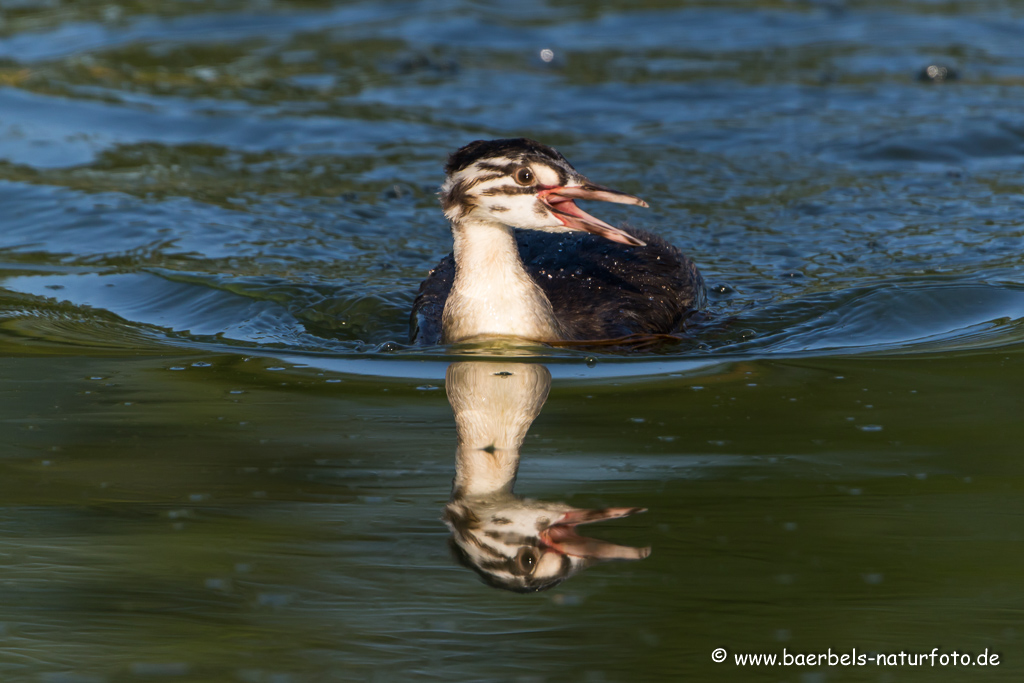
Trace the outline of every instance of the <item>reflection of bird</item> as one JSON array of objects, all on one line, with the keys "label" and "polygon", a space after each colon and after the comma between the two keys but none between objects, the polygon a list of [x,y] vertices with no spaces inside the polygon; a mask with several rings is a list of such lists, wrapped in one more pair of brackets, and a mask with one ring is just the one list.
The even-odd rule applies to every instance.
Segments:
[{"label": "reflection of bird", "polygon": [[489,585],[519,592],[536,591],[549,588],[596,563],[608,560],[635,560],[647,557],[651,549],[627,547],[578,535],[575,530],[576,525],[612,519],[642,512],[643,508],[578,509],[565,504],[520,498],[512,493],[519,462],[519,450],[529,428],[546,400],[551,375],[543,365],[481,362],[460,362],[449,366],[445,386],[455,415],[458,441],[455,477],[451,499],[443,516],[452,533],[452,546],[460,562],[477,572]]},{"label": "reflection of bird", "polygon": [[[580,210],[572,200],[585,199],[648,206],[637,197],[596,185],[577,172],[558,151],[537,142],[523,138],[473,142],[451,155],[445,168],[447,178],[439,194],[444,212],[451,222],[455,248],[422,283],[411,314],[411,339],[418,344],[452,343],[479,337],[515,337],[537,341],[609,340],[640,334],[661,334],[679,331],[686,316],[703,305],[705,297],[703,280],[695,265],[679,250],[653,234],[635,228],[616,228]],[[581,230],[592,235],[565,235]]]},{"label": "reflection of bird", "polygon": [[636,560],[646,558],[650,553],[650,548],[634,548],[582,536],[575,532],[575,525],[619,518],[646,511],[642,508],[577,509],[562,503],[531,500],[508,495],[472,504],[462,501],[450,503],[446,509],[445,520],[453,532],[453,547],[460,562],[476,571],[489,585],[518,592],[528,592],[548,589],[594,564],[609,560]]}]

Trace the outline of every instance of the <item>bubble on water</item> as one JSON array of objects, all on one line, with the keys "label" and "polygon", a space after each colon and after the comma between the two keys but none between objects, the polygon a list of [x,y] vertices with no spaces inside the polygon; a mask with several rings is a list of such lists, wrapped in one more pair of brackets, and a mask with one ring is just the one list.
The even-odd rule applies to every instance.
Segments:
[{"label": "bubble on water", "polygon": [[918,75],[918,80],[929,83],[942,83],[952,80],[956,80],[958,76],[957,72],[950,67],[940,64],[930,64],[920,71]]},{"label": "bubble on water", "polygon": [[540,51],[540,59],[546,63],[549,63],[553,61],[555,55],[552,49],[545,48]]},{"label": "bubble on water", "polygon": [[208,83],[217,80],[218,76],[218,72],[216,69],[209,67],[199,67],[191,70],[193,75],[199,80]]}]

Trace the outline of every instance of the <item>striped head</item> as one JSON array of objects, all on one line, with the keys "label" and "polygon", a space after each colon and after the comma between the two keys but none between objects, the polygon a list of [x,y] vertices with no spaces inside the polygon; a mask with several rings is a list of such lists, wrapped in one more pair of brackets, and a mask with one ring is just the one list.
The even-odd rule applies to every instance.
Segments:
[{"label": "striped head", "polygon": [[524,499],[508,494],[491,500],[455,499],[446,506],[444,518],[452,533],[451,546],[458,561],[476,572],[491,586],[517,592],[534,592],[548,589],[595,564],[612,560],[638,560],[649,556],[651,548],[636,548],[580,536],[575,530],[576,525],[624,517],[646,510],[642,508],[577,509],[562,503]]},{"label": "striped head", "polygon": [[574,204],[575,198],[647,206],[637,197],[594,184],[581,174],[555,149],[526,138],[474,141],[451,154],[445,167],[446,179],[440,191],[440,200],[446,216],[454,225],[471,222],[500,223],[511,227],[552,232],[585,231],[628,245],[643,246],[643,242],[623,231],[588,214]]}]

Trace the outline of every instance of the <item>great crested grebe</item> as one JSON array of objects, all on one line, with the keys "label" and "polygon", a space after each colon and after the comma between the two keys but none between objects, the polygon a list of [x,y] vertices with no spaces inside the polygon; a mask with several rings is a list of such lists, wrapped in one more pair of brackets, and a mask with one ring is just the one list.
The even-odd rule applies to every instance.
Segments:
[{"label": "great crested grebe", "polygon": [[[451,225],[455,248],[422,282],[412,310],[410,336],[413,343],[428,345],[491,337],[510,337],[543,342],[599,341],[680,331],[685,317],[705,304],[704,282],[694,263],[675,247],[654,234],[631,227],[616,228],[582,211],[573,201],[581,198],[647,207],[643,199],[591,183],[553,148],[525,138],[474,141],[449,156],[439,200]],[[591,235],[565,235],[579,230]]]},{"label": "great crested grebe", "polygon": [[457,437],[456,472],[450,500],[443,516],[452,533],[451,545],[459,562],[472,569],[491,586],[519,592],[543,591],[594,565],[613,560],[641,560],[651,555],[650,547],[630,547],[580,535],[575,529],[578,525],[620,518],[646,511],[638,507],[584,509],[557,502],[523,498],[512,493],[520,462],[520,449],[529,428],[545,403],[551,383],[550,371],[540,364],[473,361],[453,363],[447,370],[445,388],[455,416]]}]

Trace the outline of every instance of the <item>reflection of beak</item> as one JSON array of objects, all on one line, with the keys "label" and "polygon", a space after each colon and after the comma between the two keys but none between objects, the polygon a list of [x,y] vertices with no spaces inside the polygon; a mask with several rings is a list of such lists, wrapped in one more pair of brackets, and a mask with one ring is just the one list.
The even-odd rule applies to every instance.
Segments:
[{"label": "reflection of beak", "polygon": [[634,246],[645,246],[644,242],[623,231],[588,214],[574,204],[573,199],[586,199],[616,203],[630,204],[647,207],[647,203],[637,197],[584,181],[581,185],[551,187],[540,191],[538,197],[568,229],[586,231],[613,241]]},{"label": "reflection of beak", "polygon": [[638,560],[648,557],[651,551],[651,547],[639,548],[619,545],[601,540],[581,536],[575,532],[575,525],[620,518],[644,512],[646,508],[607,508],[598,510],[575,509],[565,513],[561,518],[538,534],[545,545],[558,552],[592,561],[615,560]]}]

